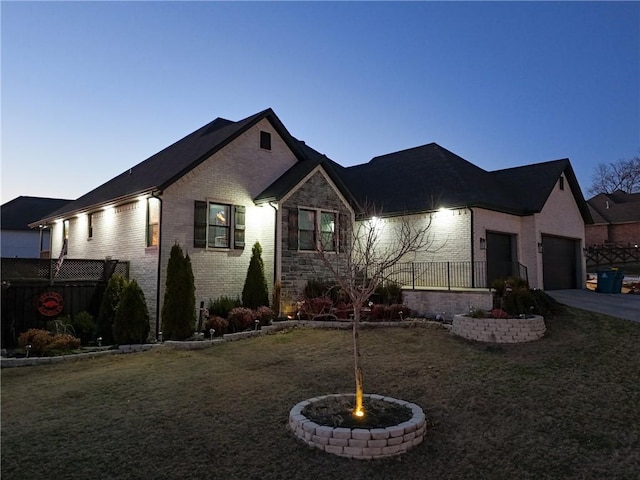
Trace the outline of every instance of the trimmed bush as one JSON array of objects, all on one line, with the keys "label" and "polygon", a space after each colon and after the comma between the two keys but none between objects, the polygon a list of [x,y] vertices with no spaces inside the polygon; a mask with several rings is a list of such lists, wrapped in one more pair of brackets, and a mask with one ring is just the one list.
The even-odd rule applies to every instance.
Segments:
[{"label": "trimmed bush", "polygon": [[402,290],[400,285],[394,282],[388,282],[384,285],[379,285],[376,289],[374,294],[377,299],[379,303],[381,303],[385,305],[400,304],[402,303]]},{"label": "trimmed bush", "polygon": [[191,337],[196,327],[195,300],[195,290],[194,279],[189,256],[185,257],[179,244],[175,243],[171,250],[167,268],[166,286],[162,311],[162,330],[164,339],[177,340],[184,340]]},{"label": "trimmed bush", "polygon": [[82,311],[74,316],[71,321],[71,325],[75,333],[75,336],[79,338],[82,344],[86,345],[96,339],[97,326],[92,315],[85,311]]},{"label": "trimmed bush", "polygon": [[126,285],[122,293],[121,298],[115,316],[113,330],[113,335],[116,342],[122,344],[144,343],[147,341],[150,329],[149,320],[149,315],[143,291],[134,279]]},{"label": "trimmed bush", "polygon": [[209,300],[208,306],[209,316],[218,316],[224,318],[228,318],[229,312],[235,308],[242,307],[242,301],[238,298],[234,298],[226,296],[222,296],[215,300]]},{"label": "trimmed bush", "polygon": [[232,309],[227,319],[229,324],[229,329],[231,333],[239,332],[243,331],[250,327],[254,328],[253,327],[255,318],[254,311],[250,309],[242,307]]},{"label": "trimmed bush", "polygon": [[30,329],[20,335],[18,341],[20,346],[24,348],[31,344],[30,354],[34,356],[50,356],[64,354],[76,349],[80,347],[80,339],[76,338],[69,334],[58,334],[54,335],[46,330],[36,329]]},{"label": "trimmed bush", "polygon": [[114,343],[113,332],[113,325],[116,312],[122,291],[128,282],[120,275],[114,274],[110,279],[104,292],[100,306],[98,316],[96,320],[96,335],[102,338],[103,345],[109,345]]},{"label": "trimmed bush", "polygon": [[261,327],[270,325],[271,321],[275,319],[276,317],[274,310],[266,306],[262,306],[257,308],[254,313],[254,317],[260,321],[259,326]]},{"label": "trimmed bush", "polygon": [[225,319],[221,317],[217,316],[209,316],[204,325],[204,331],[205,335],[209,335],[209,332],[212,327],[215,331],[214,336],[218,337],[228,332],[229,326],[229,322]]},{"label": "trimmed bush", "polygon": [[252,254],[249,265],[245,282],[242,293],[242,302],[244,307],[248,308],[255,309],[261,306],[269,306],[269,297],[268,288],[265,276],[264,267],[264,263],[261,256],[262,250],[260,243],[256,242],[252,249]]},{"label": "trimmed bush", "polygon": [[56,356],[65,354],[79,348],[81,344],[81,340],[69,334],[58,334],[50,338],[51,342],[44,348],[43,355],[46,356]]}]

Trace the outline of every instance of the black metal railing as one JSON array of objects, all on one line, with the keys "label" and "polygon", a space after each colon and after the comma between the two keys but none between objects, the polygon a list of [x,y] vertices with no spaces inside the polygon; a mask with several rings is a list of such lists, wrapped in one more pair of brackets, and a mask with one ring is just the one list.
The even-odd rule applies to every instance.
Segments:
[{"label": "black metal railing", "polygon": [[[385,272],[385,280],[394,282],[405,287],[418,288],[432,287],[437,288],[489,288],[491,282],[496,279],[490,278],[487,273],[487,261],[460,261],[458,262],[416,262],[396,264]],[[516,276],[528,281],[527,267],[517,262],[510,262],[506,271],[510,272],[509,276]]]}]

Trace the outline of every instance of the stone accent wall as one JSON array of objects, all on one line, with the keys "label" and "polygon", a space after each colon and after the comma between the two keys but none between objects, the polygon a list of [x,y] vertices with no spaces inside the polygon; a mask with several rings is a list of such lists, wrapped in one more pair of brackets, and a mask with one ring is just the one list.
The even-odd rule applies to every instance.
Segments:
[{"label": "stone accent wall", "polygon": [[426,419],[423,411],[418,405],[393,398],[375,394],[365,394],[364,397],[369,397],[405,406],[412,411],[413,415],[410,420],[390,427],[369,429],[359,428],[354,429],[324,426],[316,424],[302,414],[303,409],[308,405],[328,397],[337,396],[355,396],[338,394],[318,397],[300,402],[291,409],[289,417],[289,427],[296,437],[312,447],[340,456],[357,459],[369,459],[390,457],[399,455],[419,444],[423,441],[426,430]]},{"label": "stone accent wall", "polygon": [[[280,207],[281,215],[281,244],[280,277],[282,286],[281,295],[284,310],[300,299],[304,288],[308,280],[313,279],[324,281],[334,280],[324,265],[318,253],[314,251],[291,250],[289,244],[289,214],[297,214],[297,208],[304,208],[335,212],[352,218],[352,211],[323,170],[317,169],[287,198],[283,201]],[[334,254],[327,253],[328,257]]]},{"label": "stone accent wall", "polygon": [[495,343],[519,343],[533,341],[542,338],[546,330],[543,316],[534,316],[530,318],[499,319],[489,318],[477,318],[469,317],[461,314],[454,317],[451,332],[462,337],[472,340]]},{"label": "stone accent wall", "polygon": [[416,314],[431,318],[435,318],[438,316],[445,320],[450,320],[457,314],[469,311],[471,307],[475,309],[491,310],[493,294],[490,290],[484,289],[458,289],[456,290],[404,289],[402,291],[403,299],[403,303],[407,306]]}]

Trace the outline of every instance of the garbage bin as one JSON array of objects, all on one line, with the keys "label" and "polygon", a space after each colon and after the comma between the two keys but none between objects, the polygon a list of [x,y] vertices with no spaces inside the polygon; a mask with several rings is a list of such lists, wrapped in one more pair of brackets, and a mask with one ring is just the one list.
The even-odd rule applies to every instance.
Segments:
[{"label": "garbage bin", "polygon": [[597,272],[598,278],[596,291],[600,293],[621,293],[624,276],[624,272],[616,269],[609,269],[605,270],[600,270]]}]

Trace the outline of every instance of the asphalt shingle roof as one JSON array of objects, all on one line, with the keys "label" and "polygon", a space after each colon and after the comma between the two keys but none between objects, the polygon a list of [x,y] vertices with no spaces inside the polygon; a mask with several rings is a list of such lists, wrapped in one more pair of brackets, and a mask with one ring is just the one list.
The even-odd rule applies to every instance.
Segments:
[{"label": "asphalt shingle roof", "polygon": [[609,194],[602,193],[595,196],[587,201],[594,218],[594,223],[598,224],[607,223],[627,223],[640,222],[640,193],[636,193],[630,194],[619,190]]},{"label": "asphalt shingle roof", "polygon": [[254,199],[258,203],[280,199],[320,164],[354,207],[374,205],[383,214],[389,215],[433,210],[442,207],[479,207],[520,215],[527,215],[540,211],[561,174],[565,174],[586,223],[591,223],[591,217],[570,164],[566,159],[489,172],[434,143],[376,157],[365,164],[345,168],[290,135],[273,111],[268,109],[237,122],[218,118],[74,201],[46,216],[43,220],[52,220],[57,217],[91,209],[115,200],[125,199],[153,191],[161,191],[261,120],[267,118],[298,159],[297,163]]},{"label": "asphalt shingle roof", "polygon": [[237,122],[221,118],[216,119],[152,156],[51,214],[47,219],[74,212],[86,210],[105,203],[165,188],[264,118],[269,119],[278,133],[288,142],[291,149],[299,155],[297,144],[271,109],[267,109]]},{"label": "asphalt shingle roof", "polygon": [[0,208],[1,230],[30,230],[28,225],[69,203],[72,200],[27,196],[20,196],[4,204]]}]

